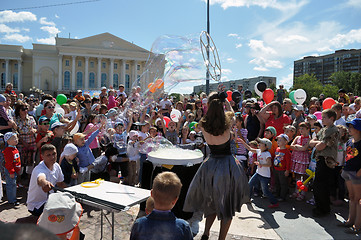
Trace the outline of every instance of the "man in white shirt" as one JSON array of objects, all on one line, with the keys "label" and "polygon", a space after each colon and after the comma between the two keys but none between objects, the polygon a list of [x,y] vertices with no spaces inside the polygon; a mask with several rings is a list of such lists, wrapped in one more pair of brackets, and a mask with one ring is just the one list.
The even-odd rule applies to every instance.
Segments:
[{"label": "man in white shirt", "polygon": [[27,199],[27,207],[29,212],[36,216],[40,216],[43,210],[45,204],[48,198],[48,194],[52,189],[55,185],[62,188],[66,188],[66,184],[63,182],[64,178],[60,165],[56,162],[57,158],[57,155],[55,146],[51,144],[46,144],[41,147],[41,154],[43,159],[34,169],[31,176]]}]

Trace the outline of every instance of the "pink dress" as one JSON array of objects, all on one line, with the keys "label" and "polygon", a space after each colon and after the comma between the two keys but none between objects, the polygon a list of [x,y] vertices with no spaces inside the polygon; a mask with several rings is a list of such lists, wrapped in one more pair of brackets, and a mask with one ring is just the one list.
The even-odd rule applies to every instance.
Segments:
[{"label": "pink dress", "polygon": [[[89,148],[92,149],[98,148],[100,147],[98,139],[98,136],[90,143]],[[86,127],[84,131],[84,132],[91,128],[95,126],[93,123],[89,123]],[[92,133],[91,131],[90,133],[87,134],[89,135],[86,135],[85,139],[88,139]]]},{"label": "pink dress", "polygon": [[[305,174],[307,169],[310,162],[310,155],[308,150],[305,151],[301,151],[293,150],[291,157],[292,161],[291,171],[298,174]],[[296,144],[303,146],[307,144],[308,141],[309,143],[309,137],[305,137],[301,135],[298,139],[297,138]]]}]

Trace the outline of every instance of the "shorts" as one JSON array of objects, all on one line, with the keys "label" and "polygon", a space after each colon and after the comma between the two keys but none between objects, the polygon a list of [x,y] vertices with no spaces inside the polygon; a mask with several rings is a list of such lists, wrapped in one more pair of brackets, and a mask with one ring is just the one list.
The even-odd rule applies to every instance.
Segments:
[{"label": "shorts", "polygon": [[361,184],[361,177],[359,177],[356,175],[356,171],[346,171],[342,170],[341,176],[343,177],[345,181],[351,181],[353,185],[354,184]]}]

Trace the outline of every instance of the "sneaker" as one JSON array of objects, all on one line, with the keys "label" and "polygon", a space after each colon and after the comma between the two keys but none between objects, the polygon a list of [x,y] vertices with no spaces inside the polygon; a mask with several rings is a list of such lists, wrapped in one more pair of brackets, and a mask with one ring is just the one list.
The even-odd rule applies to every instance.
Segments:
[{"label": "sneaker", "polygon": [[279,203],[274,203],[276,204],[271,204],[267,207],[270,208],[278,208],[279,207]]},{"label": "sneaker", "polygon": [[18,209],[20,204],[19,202],[15,202],[13,203],[14,207],[14,208]]}]

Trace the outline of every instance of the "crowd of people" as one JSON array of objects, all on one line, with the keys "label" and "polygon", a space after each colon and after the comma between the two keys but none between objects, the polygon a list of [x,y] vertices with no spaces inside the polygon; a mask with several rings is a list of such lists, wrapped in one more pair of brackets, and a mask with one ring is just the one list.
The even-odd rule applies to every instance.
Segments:
[{"label": "crowd of people", "polygon": [[[40,96],[17,94],[12,90],[12,85],[8,84],[4,93],[0,95],[0,132],[3,138],[0,173],[6,184],[6,195],[9,203],[17,207],[16,187],[28,187],[27,208],[36,217],[43,213],[53,186],[64,188],[100,178],[107,180],[121,179],[123,184],[142,187],[143,168],[149,150],[143,146],[150,139],[163,137],[171,144],[203,151],[205,160],[191,182],[184,204],[184,212],[202,212],[206,219],[206,227],[202,239],[208,239],[210,229],[216,217],[221,221],[219,239],[225,239],[233,216],[249,200],[260,195],[266,196],[270,203],[269,208],[282,208],[282,202],[293,198],[315,206],[312,212],[314,217],[323,217],[330,213],[331,205],[343,205],[348,198],[349,208],[348,220],[339,224],[347,232],[353,234],[361,232],[361,161],[359,153],[361,149],[361,98],[340,89],[338,101],[330,108],[323,108],[324,95],[313,96],[302,105],[294,104],[281,86],[272,102],[265,104],[261,99],[251,98],[245,99],[242,87],[238,88],[238,98],[229,102],[222,86],[208,97],[205,93],[193,94],[176,102],[166,94],[148,104],[141,104],[149,101],[139,87],[135,87],[127,94],[123,85],[117,90],[103,87],[99,96],[93,97],[78,90],[74,98],[69,98],[59,106],[55,97],[48,94]],[[176,217],[161,211],[170,211],[178,199],[181,186],[178,177],[168,173],[155,178],[152,193],[154,208],[147,220],[138,220],[132,230],[132,239],[141,239],[155,233],[140,227],[146,225],[153,226],[152,218],[164,218],[169,220]],[[181,231],[178,239],[193,238],[187,222],[176,222],[180,228],[168,227],[168,231]],[[180,114],[175,117],[170,114],[176,109]]]}]

